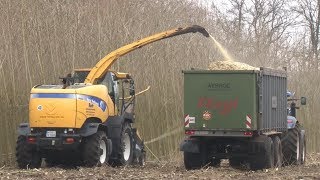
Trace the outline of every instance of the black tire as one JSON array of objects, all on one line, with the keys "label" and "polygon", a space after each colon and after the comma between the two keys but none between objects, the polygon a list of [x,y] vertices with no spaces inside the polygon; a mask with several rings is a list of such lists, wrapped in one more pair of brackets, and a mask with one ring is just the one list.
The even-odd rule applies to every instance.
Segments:
[{"label": "black tire", "polygon": [[261,138],[262,142],[261,147],[261,151],[255,155],[257,156],[251,160],[250,164],[250,168],[253,170],[257,170],[265,168],[273,168],[274,166],[274,149],[273,142],[271,138],[267,136],[262,136],[258,137]]},{"label": "black tire", "polygon": [[100,166],[103,164],[107,163],[109,158],[108,147],[107,138],[106,133],[102,131],[98,131],[98,132],[90,136],[83,139],[82,146],[82,159],[85,166],[91,167],[96,166]]},{"label": "black tire", "polygon": [[209,163],[208,161],[209,165],[210,166],[215,167],[219,167],[221,164],[221,159],[210,159]]},{"label": "black tire", "polygon": [[282,139],[282,143],[283,155],[284,165],[299,164],[300,164],[301,160],[300,145],[300,125],[297,123],[294,129],[289,129]]},{"label": "black tire", "polygon": [[139,156],[138,160],[138,164],[141,166],[145,166],[146,158],[146,153],[145,152],[141,152],[143,153]]},{"label": "black tire", "polygon": [[184,164],[186,169],[189,170],[199,169],[203,167],[205,164],[204,155],[202,153],[198,153],[184,152]]},{"label": "black tire", "polygon": [[17,140],[16,153],[16,160],[19,168],[25,169],[28,168],[39,168],[41,165],[41,157],[39,152],[31,145],[27,143],[26,136],[19,136]]},{"label": "black tire", "polygon": [[280,138],[277,136],[275,136],[271,139],[273,140],[274,150],[274,166],[277,167],[281,167],[282,165],[283,160],[282,147]]},{"label": "black tire", "polygon": [[230,158],[229,161],[229,165],[233,168],[237,169],[241,167],[242,167],[242,166],[245,162],[243,159],[239,158]]},{"label": "black tire", "polygon": [[129,123],[124,123],[121,134],[120,143],[120,148],[119,152],[118,157],[115,161],[115,165],[120,166],[128,165],[132,164],[133,160],[133,153],[134,149],[133,140],[133,136],[132,129]]}]

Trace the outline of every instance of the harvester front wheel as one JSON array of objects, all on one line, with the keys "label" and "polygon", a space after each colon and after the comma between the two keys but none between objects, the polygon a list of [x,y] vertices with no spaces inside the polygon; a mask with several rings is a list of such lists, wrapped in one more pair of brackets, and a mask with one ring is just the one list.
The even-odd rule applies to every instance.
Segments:
[{"label": "harvester front wheel", "polygon": [[83,161],[85,166],[91,167],[94,166],[100,166],[108,161],[109,155],[108,150],[108,146],[106,133],[102,131],[98,131],[98,132],[90,136],[85,138],[82,145],[83,149],[82,154]]},{"label": "harvester front wheel", "polygon": [[118,159],[117,158],[116,164],[120,166],[124,165],[128,165],[132,163],[133,159],[133,136],[132,129],[129,123],[125,123],[123,126],[123,128],[121,134],[120,145],[120,149]]},{"label": "harvester front wheel", "polygon": [[18,166],[18,167],[23,169],[30,168],[39,168],[41,165],[41,159],[40,154],[36,149],[32,147],[33,146],[29,144],[28,145],[26,136],[19,136],[17,141],[16,152],[16,158]]}]

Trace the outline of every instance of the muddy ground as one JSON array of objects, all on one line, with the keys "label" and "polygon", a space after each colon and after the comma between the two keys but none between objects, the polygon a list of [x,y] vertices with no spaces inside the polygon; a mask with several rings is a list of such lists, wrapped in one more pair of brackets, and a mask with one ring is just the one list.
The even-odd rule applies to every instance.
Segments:
[{"label": "muddy ground", "polygon": [[77,167],[77,168],[64,167],[44,168],[28,170],[21,170],[14,167],[8,167],[6,166],[0,167],[0,179],[88,179],[92,180],[97,179],[114,179],[118,180],[123,179],[195,179],[264,179],[320,179],[320,153],[316,154],[310,155],[306,164],[302,166],[289,166],[276,169],[261,170],[256,172],[245,169],[234,169],[229,166],[227,160],[222,163],[221,167],[217,168],[208,167],[200,170],[186,171],[181,161],[177,162],[147,162],[145,166],[143,167],[136,166],[115,168],[107,166],[92,168]]}]

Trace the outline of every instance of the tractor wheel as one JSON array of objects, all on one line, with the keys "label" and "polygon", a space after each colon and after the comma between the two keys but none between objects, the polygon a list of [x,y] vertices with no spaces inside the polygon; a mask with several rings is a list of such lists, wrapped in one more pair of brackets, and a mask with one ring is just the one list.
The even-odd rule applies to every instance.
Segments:
[{"label": "tractor wheel", "polygon": [[301,160],[301,155],[300,148],[301,150],[300,139],[300,125],[297,123],[295,128],[291,129],[288,130],[288,131],[282,139],[282,146],[283,150],[284,164],[287,165],[296,164],[300,164]]},{"label": "tractor wheel", "polygon": [[257,153],[256,157],[251,160],[250,167],[253,170],[257,170],[265,168],[273,168],[274,166],[274,147],[273,142],[271,138],[267,136],[262,136],[258,138],[262,138],[263,143],[260,145],[263,146],[259,149],[263,150],[259,153]]},{"label": "tractor wheel", "polygon": [[277,167],[281,167],[282,165],[283,154],[282,153],[282,147],[280,138],[277,136],[275,136],[271,139],[273,140],[274,150],[274,166]]},{"label": "tractor wheel", "polygon": [[133,136],[132,129],[129,123],[125,123],[122,130],[121,134],[120,143],[120,150],[118,155],[118,159],[115,161],[115,165],[119,166],[128,165],[132,164],[133,160],[133,152],[134,148],[133,143]]},{"label": "tractor wheel", "polygon": [[85,138],[82,145],[82,159],[85,166],[91,167],[96,166],[100,166],[105,163],[108,162],[109,155],[108,150],[108,146],[106,133],[102,131],[98,131],[98,132],[90,136]]},{"label": "tractor wheel", "polygon": [[302,132],[300,134],[300,154],[301,152],[300,158],[301,156],[300,160],[300,164],[305,164],[306,152],[306,141],[305,134],[306,133]]},{"label": "tractor wheel", "polygon": [[18,167],[23,169],[30,168],[39,168],[41,165],[41,158],[40,154],[36,149],[31,146],[33,145],[28,144],[26,140],[26,136],[19,136],[17,140],[16,153],[16,158],[18,166]]}]

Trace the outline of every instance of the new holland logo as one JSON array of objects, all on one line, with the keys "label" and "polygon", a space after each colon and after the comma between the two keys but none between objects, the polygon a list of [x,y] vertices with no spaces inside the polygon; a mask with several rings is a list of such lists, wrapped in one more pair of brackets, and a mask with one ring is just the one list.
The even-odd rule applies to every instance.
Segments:
[{"label": "new holland logo", "polygon": [[212,114],[208,111],[204,111],[203,115],[203,119],[206,120],[210,120],[212,118]]}]

